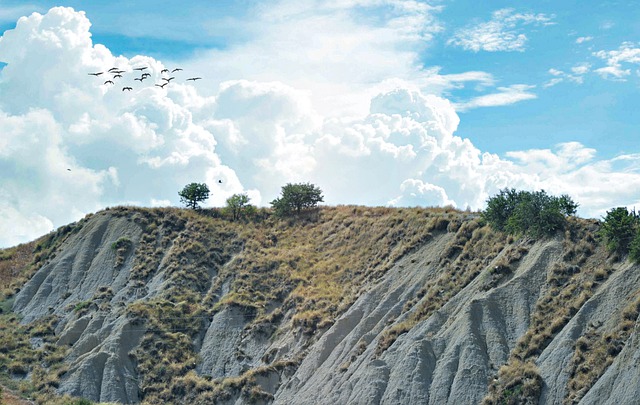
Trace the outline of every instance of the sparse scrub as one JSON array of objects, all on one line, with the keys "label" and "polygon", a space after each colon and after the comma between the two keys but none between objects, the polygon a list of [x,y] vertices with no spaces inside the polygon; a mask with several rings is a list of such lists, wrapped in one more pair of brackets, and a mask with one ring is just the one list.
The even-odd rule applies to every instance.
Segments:
[{"label": "sparse scrub", "polygon": [[603,374],[623,348],[630,335],[640,313],[640,295],[636,294],[636,298],[619,313],[620,319],[613,330],[607,330],[598,325],[591,324],[585,334],[576,341],[574,354],[569,365],[570,377],[567,384],[567,394],[563,402],[564,405],[571,405],[579,403],[588,388],[592,386]]},{"label": "sparse scrub", "polygon": [[[587,227],[574,220],[569,220],[563,244],[564,250],[562,254],[563,262],[557,262],[548,270],[547,279],[549,286],[545,294],[538,299],[535,309],[531,316],[529,330],[520,338],[511,352],[505,367],[524,378],[527,372],[525,364],[534,362],[551,341],[556,334],[560,332],[579,309],[594,294],[593,287],[600,281],[604,281],[612,273],[608,270],[602,270],[604,252],[596,246],[597,242]],[[536,395],[519,399],[526,402],[510,402],[509,398],[513,398],[513,390],[509,388],[502,376],[498,375],[489,385],[489,393],[485,399],[485,404],[504,403],[539,403]],[[533,394],[539,395],[539,391],[531,390]]]}]

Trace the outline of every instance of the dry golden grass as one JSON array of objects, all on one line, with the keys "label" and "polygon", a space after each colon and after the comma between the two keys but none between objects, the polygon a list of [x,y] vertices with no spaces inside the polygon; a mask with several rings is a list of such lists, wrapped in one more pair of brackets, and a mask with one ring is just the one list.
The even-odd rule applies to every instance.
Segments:
[{"label": "dry golden grass", "polygon": [[604,373],[613,362],[616,356],[621,352],[631,333],[637,319],[640,314],[640,291],[638,291],[634,299],[618,315],[620,320],[616,323],[617,327],[613,330],[605,330],[599,325],[591,325],[584,335],[579,338],[576,342],[574,354],[569,365],[570,377],[567,384],[567,394],[563,402],[564,405],[577,404],[588,390]]},{"label": "dry golden grass", "polygon": [[455,225],[444,228],[455,232],[455,236],[444,250],[437,267],[436,278],[428,282],[418,293],[416,297],[404,306],[404,312],[410,312],[405,320],[395,324],[384,331],[376,346],[376,355],[381,355],[386,349],[392,345],[399,336],[409,331],[419,322],[428,318],[480,274],[504,248],[504,237],[487,226],[482,226],[480,218],[463,222],[451,221]]},{"label": "dry golden grass", "polygon": [[[547,276],[548,287],[545,294],[539,298],[531,318],[529,329],[519,340],[510,354],[509,360],[503,367],[510,371],[510,375],[517,375],[520,368],[527,364],[532,364],[548,345],[556,334],[560,332],[582,305],[592,296],[596,289],[611,273],[611,268],[606,265],[606,251],[599,246],[594,236],[595,230],[593,221],[570,218],[563,243],[562,262],[556,262],[549,270]],[[485,404],[502,403],[505,396],[512,398],[514,392],[507,387],[514,376],[506,381],[500,373],[489,385],[489,393],[485,399]],[[508,403],[537,403],[539,391],[529,390],[532,395],[523,397],[517,402],[505,402]],[[532,371],[525,367],[519,372],[522,376]],[[518,395],[524,395],[522,390]]]}]

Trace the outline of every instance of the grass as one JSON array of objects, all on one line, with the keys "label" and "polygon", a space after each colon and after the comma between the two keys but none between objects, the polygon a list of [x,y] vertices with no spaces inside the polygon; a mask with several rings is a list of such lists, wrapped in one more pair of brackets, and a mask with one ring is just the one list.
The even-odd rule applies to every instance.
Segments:
[{"label": "grass", "polygon": [[[162,271],[168,287],[161,295],[149,301],[140,301],[127,308],[130,317],[148,328],[139,350],[132,354],[137,362],[144,399],[148,403],[172,401],[176,392],[183,392],[181,377],[190,373],[198,362],[192,340],[206,325],[204,320],[226,307],[241,307],[247,315],[247,332],[273,334],[280,326],[288,325],[306,336],[310,345],[314,334],[329,327],[339,315],[349,307],[368,283],[382,277],[398,258],[428,242],[434,232],[444,232],[458,214],[452,210],[370,208],[342,206],[323,208],[300,218],[279,220],[260,213],[254,219],[243,222],[231,222],[212,210],[193,211],[173,209],[137,210],[122,208],[117,209],[138,217],[144,232],[137,247],[131,275],[131,282],[140,282],[141,288],[152,277]],[[269,398],[257,385],[240,392],[252,398]],[[227,389],[234,391],[233,379],[206,390],[207,395]],[[267,366],[295,360],[271,359]],[[207,385],[206,378],[202,380],[189,386],[200,387]],[[282,311],[271,308],[282,308],[290,314],[284,317]],[[222,294],[223,285],[229,286],[229,291]]]},{"label": "grass", "polygon": [[591,324],[584,335],[576,341],[575,350],[569,365],[570,377],[567,384],[567,393],[562,404],[567,405],[577,404],[588,390],[604,373],[624,347],[625,343],[630,336],[640,312],[640,291],[638,291],[630,303],[621,311],[617,315],[616,327],[612,330],[606,330],[600,325]]},{"label": "grass", "polygon": [[[447,232],[449,239],[439,259],[427,265],[434,267],[433,275],[404,306],[401,321],[387,328],[376,343],[376,355],[380,356],[404,333],[432,315],[475,279],[485,291],[508,281],[531,246],[531,241],[507,236],[492,230],[479,218],[447,208],[400,208],[340,206],[323,208],[295,218],[276,219],[263,209],[242,221],[230,221],[218,209],[196,211],[172,208],[146,209],[120,206],[108,210],[109,215],[128,218],[143,229],[139,242],[120,237],[112,246],[123,268],[129,269],[129,282],[138,297],[145,297],[149,281],[156,276],[164,281],[162,293],[127,304],[126,313],[133,323],[147,328],[138,348],[129,354],[136,364],[143,403],[170,403],[179,400],[197,404],[242,398],[247,402],[269,402],[273,397],[259,383],[264,376],[296,369],[306,349],[369,287],[383,276],[401,258]],[[561,262],[548,270],[547,287],[535,306],[529,330],[522,336],[492,382],[485,403],[525,403],[538,398],[541,381],[534,363],[542,350],[612,272],[596,242],[592,223],[573,221],[566,232]],[[264,364],[240,374],[215,379],[196,373],[198,336],[202,336],[214,314],[228,307],[240,307],[245,315],[244,335],[262,334],[273,338],[283,331],[291,331],[305,345],[289,353],[264,353],[261,357]],[[63,373],[64,350],[53,348],[50,341],[57,320],[52,317],[31,325],[21,325],[5,301],[0,332],[0,376],[21,375],[26,371],[37,378],[12,386],[27,395],[51,398]],[[0,251],[0,278],[9,297],[41,265],[55,256],[58,247],[83,225],[83,221],[28,244]],[[80,315],[88,311],[108,311],[114,292],[107,286],[99,287],[91,300],[71,304],[68,310]],[[607,356],[614,356],[626,330],[613,337],[595,334],[584,343],[590,347],[601,344]],[[369,342],[362,342],[340,369],[344,371],[364,352]],[[32,348],[27,337],[42,337],[43,346]],[[592,378],[587,376],[574,383],[578,390]],[[575,361],[577,371],[593,360]],[[19,330],[18,336],[4,331]]]},{"label": "grass", "polygon": [[[603,247],[599,246],[595,236],[596,228],[593,221],[570,218],[563,242],[562,260],[555,263],[548,269],[546,291],[538,300],[531,316],[529,328],[518,341],[510,354],[508,361],[500,370],[497,376],[490,382],[487,396],[483,399],[483,404],[518,403],[537,403],[540,391],[534,387],[539,378],[535,376],[535,360],[582,306],[594,293],[598,286],[607,279],[613,270],[607,264],[607,254]],[[524,389],[516,395],[507,396],[507,392],[518,380],[524,384],[529,380],[529,389]],[[513,403],[509,398],[519,398]]]},{"label": "grass", "polygon": [[503,236],[482,223],[480,218],[461,223],[452,220],[446,227],[439,225],[451,232],[455,232],[455,236],[444,250],[440,260],[437,264],[436,279],[429,281],[404,307],[402,312],[408,314],[403,321],[395,324],[384,331],[376,346],[376,356],[382,355],[396,340],[399,336],[409,331],[418,323],[427,319],[478,276],[504,248]]}]

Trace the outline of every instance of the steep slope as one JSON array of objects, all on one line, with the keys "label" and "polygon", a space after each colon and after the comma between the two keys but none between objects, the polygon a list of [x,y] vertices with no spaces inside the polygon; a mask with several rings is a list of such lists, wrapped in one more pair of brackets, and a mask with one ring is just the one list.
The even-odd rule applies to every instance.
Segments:
[{"label": "steep slope", "polygon": [[[276,220],[263,210],[248,222],[231,222],[214,210],[140,209],[121,207],[100,212],[60,232],[46,255],[40,255],[35,271],[13,299],[13,312],[19,314],[25,341],[11,343],[20,350],[0,354],[0,371],[30,382],[36,373],[43,376],[35,391],[64,393],[97,401],[158,403],[391,404],[564,403],[631,403],[637,396],[638,318],[640,282],[639,267],[609,257],[593,236],[598,223],[572,219],[565,234],[538,241],[508,237],[488,229],[477,215],[450,210],[329,207],[293,221]],[[52,359],[38,367],[38,356]]]}]

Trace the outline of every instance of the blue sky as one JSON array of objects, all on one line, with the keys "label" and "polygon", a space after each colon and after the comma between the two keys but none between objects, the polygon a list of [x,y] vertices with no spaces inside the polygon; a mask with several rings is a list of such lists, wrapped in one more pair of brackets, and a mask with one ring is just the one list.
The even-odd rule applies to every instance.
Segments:
[{"label": "blue sky", "polygon": [[[492,2],[391,0],[281,1],[193,1],[185,5],[174,2],[4,1],[0,6],[0,138],[0,235],[0,246],[23,242],[105,206],[123,204],[151,206],[178,205],[177,190],[190,181],[206,181],[214,190],[209,205],[220,206],[233,193],[246,192],[257,205],[267,205],[287,181],[313,181],[323,189],[329,204],[406,205],[450,205],[481,210],[486,198],[505,186],[570,194],[580,205],[579,215],[598,217],[614,206],[640,206],[640,151],[637,143],[640,114],[636,113],[640,80],[640,8],[631,1],[550,1]],[[134,66],[144,66],[162,84],[161,68],[185,68],[167,88],[134,82]],[[110,86],[86,73],[107,70],[113,64],[126,70],[122,83]],[[135,88],[130,93],[120,89],[126,82]],[[25,163],[25,158],[39,154],[44,157]],[[197,82],[185,81],[190,76],[204,77]]]}]

